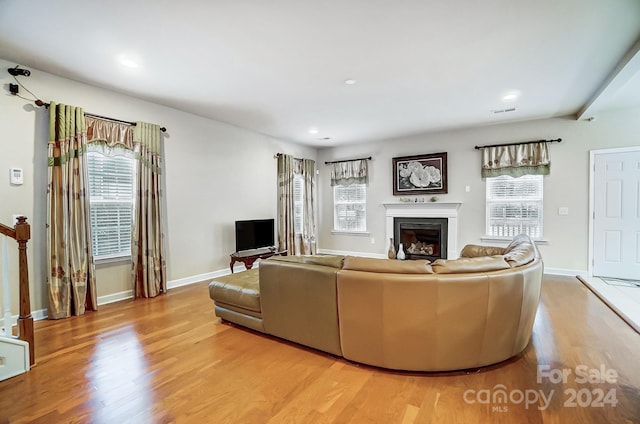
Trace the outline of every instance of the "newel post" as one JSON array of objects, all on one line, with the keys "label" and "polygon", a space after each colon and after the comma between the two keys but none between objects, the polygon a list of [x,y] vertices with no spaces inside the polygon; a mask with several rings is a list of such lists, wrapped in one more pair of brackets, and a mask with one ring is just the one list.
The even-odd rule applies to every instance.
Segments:
[{"label": "newel post", "polygon": [[29,282],[27,255],[27,243],[30,238],[30,225],[26,222],[27,218],[23,216],[17,218],[18,222],[15,226],[16,235],[15,238],[18,244],[19,254],[19,287],[20,305],[18,321],[18,326],[19,338],[29,343],[30,364],[34,366],[35,360],[33,316],[31,316]]}]

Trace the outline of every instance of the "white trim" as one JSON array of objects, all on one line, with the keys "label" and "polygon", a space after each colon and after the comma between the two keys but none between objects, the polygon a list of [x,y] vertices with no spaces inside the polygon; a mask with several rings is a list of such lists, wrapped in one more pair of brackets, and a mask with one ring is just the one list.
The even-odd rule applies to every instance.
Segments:
[{"label": "white trim", "polygon": [[[38,310],[32,311],[32,316],[35,321],[43,320],[48,318],[48,310],[46,309],[42,309]],[[16,318],[17,320],[17,315]]]},{"label": "white trim", "polygon": [[99,257],[94,257],[94,263],[98,268],[102,265],[112,264],[117,263],[131,263],[132,261],[131,257],[131,253],[125,255],[121,254],[113,255],[106,255]]},{"label": "white trim", "polygon": [[388,258],[386,254],[373,253],[367,252],[341,251],[343,250],[319,249],[318,250],[318,254],[323,254],[341,256],[355,256],[371,258],[376,258],[383,259]]},{"label": "white trim", "polygon": [[[556,275],[563,276],[568,276],[575,277],[578,275],[583,274],[587,271],[581,270],[566,269],[560,268],[549,268],[545,267],[544,270],[544,274]],[[544,262],[544,257],[543,260]]]},{"label": "white trim", "polygon": [[[38,310],[32,311],[31,315],[35,322],[36,321],[43,320],[48,318],[48,313],[47,309],[42,309]],[[11,327],[17,326],[17,322],[19,317],[19,315],[13,315],[12,314],[10,323]]]},{"label": "white trim", "polygon": [[333,235],[354,236],[369,236],[371,232],[365,231],[348,231],[336,230],[332,230],[331,233]]},{"label": "white trim", "polygon": [[594,251],[593,253],[594,241],[594,214],[595,206],[594,204],[595,200],[594,198],[595,194],[594,190],[595,174],[595,156],[600,153],[593,150],[589,152],[589,195],[588,218],[588,264],[587,275],[592,277],[593,273]]},{"label": "white trim", "polygon": [[631,146],[633,147],[628,147],[605,149],[597,149],[589,151],[589,195],[588,228],[588,269],[586,275],[590,277],[593,276],[594,251],[594,227],[595,199],[594,185],[595,183],[595,160],[597,155],[606,154],[624,153],[631,152],[636,152],[640,151],[640,146]]},{"label": "white trim", "polygon": [[98,297],[97,302],[98,306],[112,303],[124,300],[133,298],[133,290],[127,290],[120,292],[111,294]]},{"label": "white trim", "polygon": [[[228,268],[219,270],[202,274],[196,275],[168,281],[167,285],[167,289],[171,289],[180,287],[204,281],[209,280],[222,276],[231,274],[231,270]],[[234,267],[234,272],[244,270],[244,266],[241,265],[240,267]],[[258,266],[258,263],[254,263],[254,266]]]},{"label": "white trim", "polygon": [[[230,269],[224,269],[216,271],[168,281],[167,285],[167,289],[171,289],[179,287],[230,274]],[[133,298],[133,290],[126,290],[120,292],[97,297],[97,304],[100,306],[116,302]],[[40,309],[38,310],[34,310],[31,314],[34,321],[44,320],[48,318],[48,309]],[[19,315],[13,315],[11,318],[11,326],[16,326]],[[240,266],[236,265],[233,270],[236,272],[245,270],[244,266],[241,263]],[[258,262],[254,263],[254,268],[259,266]]]},{"label": "white trim", "polygon": [[640,151],[640,146],[631,146],[629,147],[612,148],[608,149],[598,149],[590,150],[590,155],[593,154],[602,154],[623,153]]}]

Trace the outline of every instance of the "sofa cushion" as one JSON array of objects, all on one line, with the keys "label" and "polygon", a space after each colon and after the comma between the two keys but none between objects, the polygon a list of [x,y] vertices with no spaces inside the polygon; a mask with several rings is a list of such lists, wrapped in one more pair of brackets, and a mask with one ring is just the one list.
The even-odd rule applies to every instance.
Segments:
[{"label": "sofa cushion", "polygon": [[469,244],[464,247],[460,254],[460,257],[465,257],[469,258],[483,256],[503,255],[505,251],[505,248],[492,246],[483,246],[479,245]]},{"label": "sofa cushion", "polygon": [[260,296],[258,276],[259,268],[249,270],[216,278],[209,285],[209,293],[210,297],[214,302],[257,312],[261,312]]},{"label": "sofa cushion", "polygon": [[342,256],[326,255],[307,255],[302,257],[302,262],[307,264],[311,264],[327,266],[334,268],[342,268],[343,265],[344,257]]},{"label": "sofa cushion", "polygon": [[432,263],[432,269],[437,274],[467,273],[496,271],[510,268],[510,266],[503,256],[499,255],[494,255],[492,256],[483,256],[468,258],[459,258],[454,260],[438,259]]},{"label": "sofa cushion", "polygon": [[529,237],[523,234],[516,236],[506,248],[504,253],[504,257],[511,267],[522,266],[534,260],[536,256],[536,250],[535,246]]},{"label": "sofa cushion", "polygon": [[326,255],[302,255],[300,256],[285,256],[273,257],[268,260],[277,261],[299,263],[319,265],[326,266],[334,268],[341,268],[343,264],[344,256]]},{"label": "sofa cushion", "polygon": [[428,260],[407,260],[407,261],[388,259],[366,258],[362,257],[346,256],[344,259],[344,264],[342,269],[346,270],[363,271],[381,273],[412,274],[432,274],[433,272]]}]

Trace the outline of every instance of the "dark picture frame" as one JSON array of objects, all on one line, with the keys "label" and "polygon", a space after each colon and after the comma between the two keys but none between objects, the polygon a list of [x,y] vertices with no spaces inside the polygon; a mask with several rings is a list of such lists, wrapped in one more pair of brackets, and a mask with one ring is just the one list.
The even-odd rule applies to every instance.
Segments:
[{"label": "dark picture frame", "polygon": [[447,162],[447,152],[436,153],[392,158],[393,180],[393,195],[444,194],[448,193]]}]

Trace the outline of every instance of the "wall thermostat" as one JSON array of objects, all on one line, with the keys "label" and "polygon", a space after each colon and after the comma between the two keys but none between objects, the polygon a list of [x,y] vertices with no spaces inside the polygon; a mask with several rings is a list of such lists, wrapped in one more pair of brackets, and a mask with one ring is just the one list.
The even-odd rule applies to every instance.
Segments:
[{"label": "wall thermostat", "polygon": [[23,183],[23,169],[21,168],[10,168],[10,183],[13,185],[22,185]]}]

